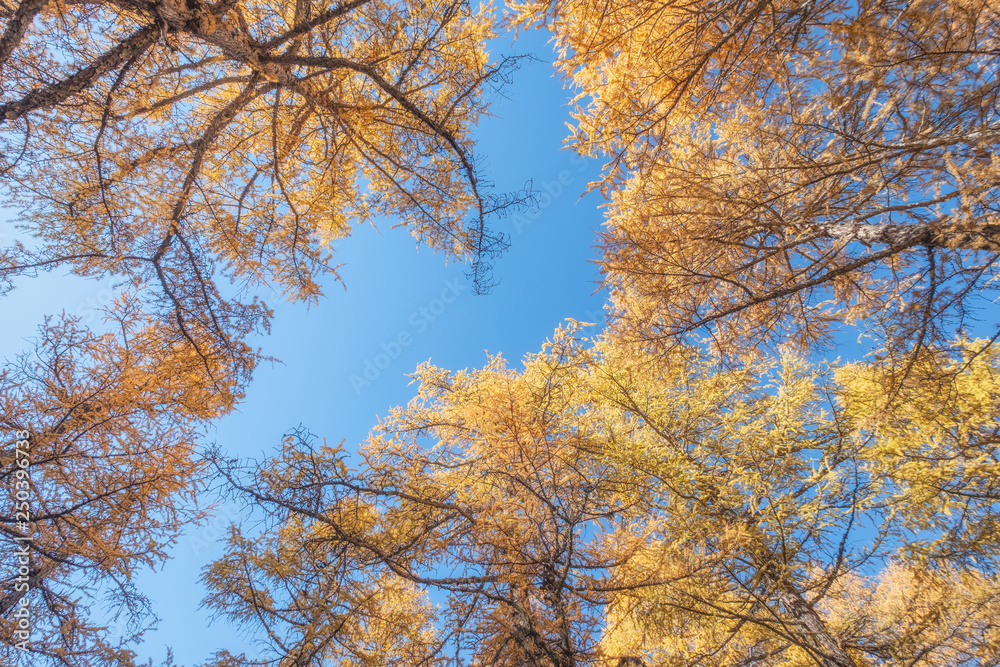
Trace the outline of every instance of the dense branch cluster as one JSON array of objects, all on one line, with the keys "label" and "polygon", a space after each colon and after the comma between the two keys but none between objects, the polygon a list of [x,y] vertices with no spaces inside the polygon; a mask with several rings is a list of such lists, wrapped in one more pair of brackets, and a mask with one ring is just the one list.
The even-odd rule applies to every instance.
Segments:
[{"label": "dense branch cluster", "polygon": [[[454,372],[423,364],[417,398],[385,419],[355,453],[327,444],[302,427],[288,434],[276,456],[258,462],[195,454],[207,427],[236,406],[261,355],[244,341],[269,325],[270,310],[247,294],[273,284],[293,299],[315,301],[331,265],[330,244],[357,222],[390,215],[427,246],[466,260],[481,291],[504,240],[486,228],[487,217],[523,199],[489,194],[477,172],[471,132],[485,111],[485,90],[505,80],[516,61],[488,59],[485,42],[495,35],[492,9],[449,0],[356,0],[330,5],[308,0],[29,0],[0,6],[0,186],[21,209],[25,238],[0,254],[1,285],[53,267],[118,280],[123,293],[105,309],[107,333],[90,332],[72,317],[46,321],[33,350],[0,371],[0,428],[30,435],[35,513],[29,577],[37,617],[30,664],[131,667],[149,608],[130,576],[165,559],[167,546],[200,512],[195,500],[208,483],[251,506],[262,523],[231,527],[224,555],[204,571],[207,607],[248,633],[255,650],[218,652],[209,667],[463,667],[996,667],[1000,661],[1000,332],[992,305],[1000,255],[1000,14],[991,0],[531,0],[509,4],[508,26],[553,31],[558,69],[578,93],[571,143],[582,154],[609,158],[598,186],[610,202],[598,259],[610,292],[610,326],[589,339],[573,321],[515,370],[497,355],[482,369]],[[16,592],[13,565],[0,574],[0,656],[16,664]],[[868,357],[848,363],[815,361],[847,322],[876,342]],[[0,546],[12,547],[24,536],[15,516],[0,516]],[[131,622],[128,636],[110,637],[99,619],[109,611]],[[0,454],[0,483],[15,494],[18,466]],[[989,314],[985,338],[969,335],[981,313]],[[105,593],[108,610],[87,601]]]},{"label": "dense branch cluster", "polygon": [[[9,665],[21,664],[26,656],[33,663],[132,665],[136,640],[154,616],[147,600],[130,580],[141,567],[153,567],[165,560],[168,545],[179,537],[184,526],[202,515],[193,501],[203,481],[203,466],[194,451],[210,420],[225,412],[210,399],[216,393],[213,384],[197,386],[177,380],[191,374],[197,378],[201,361],[196,355],[166,355],[156,335],[134,320],[119,322],[129,333],[129,347],[121,345],[112,335],[96,336],[72,322],[50,323],[41,330],[33,349],[0,372],[0,425],[6,432],[28,432],[28,479],[18,475],[13,447],[5,449],[0,475],[5,498],[27,497],[26,503],[10,503],[0,522],[3,571],[0,575],[0,660]],[[32,592],[30,652],[16,647],[24,642],[15,613],[26,584]],[[115,636],[108,633],[109,617],[130,630]]]},{"label": "dense branch cluster", "polygon": [[[838,667],[869,665],[988,665],[1000,650],[997,508],[1000,466],[1000,370],[995,353],[969,347],[964,361],[941,356],[921,360],[922,381],[907,388],[900,409],[888,419],[879,400],[883,373],[865,363],[824,370],[794,356],[720,373],[711,359],[691,348],[665,362],[606,339],[584,340],[575,326],[563,329],[516,373],[499,356],[481,370],[453,373],[427,365],[419,369],[420,392],[408,408],[395,410],[361,448],[361,465],[351,471],[341,447],[320,446],[309,432],[290,433],[279,457],[245,467],[217,456],[215,462],[232,491],[270,517],[262,539],[250,539],[234,527],[226,554],[204,573],[210,607],[268,642],[258,657],[221,655],[215,665],[357,664],[404,665],[810,665]],[[942,397],[932,377],[952,374],[952,395]],[[401,642],[371,652],[375,630]]]},{"label": "dense branch cluster", "polygon": [[90,277],[112,276],[143,297],[143,310],[162,325],[171,345],[189,346],[204,360],[204,372],[218,382],[221,395],[228,377],[244,384],[258,357],[241,341],[266,325],[270,314],[262,305],[228,297],[215,283],[221,278],[236,282],[241,292],[272,283],[293,299],[316,300],[321,274],[334,273],[329,242],[349,234],[351,223],[380,215],[397,216],[422,243],[471,261],[476,285],[488,288],[489,261],[505,243],[485,228],[486,217],[501,205],[480,188],[467,131],[482,111],[483,86],[500,81],[512,62],[489,63],[482,43],[492,32],[489,12],[473,12],[459,3],[401,5],[359,0],[323,9],[305,1],[286,5],[235,3],[23,3],[10,11],[0,50],[5,101],[0,106],[4,179],[9,196],[26,210],[23,228],[35,238],[26,246],[18,244],[4,251],[2,275],[8,290],[17,275],[63,266]]},{"label": "dense branch cluster", "polygon": [[574,143],[583,152],[611,156],[603,185],[611,200],[600,259],[624,335],[663,348],[696,332],[729,356],[791,340],[805,346],[824,342],[842,320],[863,325],[900,353],[952,339],[986,306],[995,286],[1000,238],[997,150],[1000,146],[1000,12],[989,1],[885,0],[862,4],[842,1],[594,2],[587,0],[555,0],[519,4],[521,22],[554,24],[560,69],[579,92]]},{"label": "dense branch cluster", "polygon": [[[75,318],[52,319],[41,328],[35,357],[7,365],[0,390],[0,422],[6,430],[31,432],[33,482],[29,504],[36,509],[31,581],[40,601],[30,659],[60,664],[128,664],[134,654],[127,644],[113,646],[84,597],[107,595],[136,634],[146,625],[143,598],[128,582],[136,567],[160,563],[183,524],[198,516],[191,503],[201,468],[194,453],[209,424],[235,407],[262,355],[245,341],[268,326],[272,312],[252,294],[268,285],[294,300],[316,301],[324,274],[336,276],[330,243],[349,234],[353,224],[387,216],[410,230],[418,242],[470,263],[473,283],[484,292],[490,286],[490,263],[506,243],[486,227],[488,216],[518,201],[516,196],[492,196],[479,179],[469,131],[485,109],[485,94],[506,80],[515,60],[490,61],[484,43],[494,33],[492,12],[463,2],[358,0],[332,5],[311,2],[180,1],[63,2],[33,1],[0,5],[0,185],[7,201],[20,209],[21,240],[0,251],[0,286],[7,293],[21,278],[56,269],[117,282],[121,295],[103,309],[103,334],[88,332]],[[24,655],[13,649],[12,580],[3,579],[1,636],[11,665]],[[0,544],[11,555],[19,545],[15,517],[3,516]],[[0,478],[14,485],[15,462],[4,460]]]}]

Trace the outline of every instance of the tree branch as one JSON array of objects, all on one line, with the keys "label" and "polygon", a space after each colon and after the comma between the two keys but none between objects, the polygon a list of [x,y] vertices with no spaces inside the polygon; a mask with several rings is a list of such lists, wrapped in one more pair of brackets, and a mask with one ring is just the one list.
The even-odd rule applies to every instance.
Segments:
[{"label": "tree branch", "polygon": [[156,25],[150,25],[139,30],[107,52],[100,56],[90,65],[61,81],[42,89],[33,89],[20,100],[0,105],[0,124],[16,119],[25,114],[38,109],[57,105],[72,96],[86,89],[98,79],[135,58],[155,43],[160,34]]}]

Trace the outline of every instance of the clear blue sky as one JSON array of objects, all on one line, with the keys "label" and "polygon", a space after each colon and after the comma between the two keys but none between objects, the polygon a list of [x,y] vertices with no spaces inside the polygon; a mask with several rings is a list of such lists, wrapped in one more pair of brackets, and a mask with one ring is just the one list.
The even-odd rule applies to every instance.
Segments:
[{"label": "clear blue sky", "polygon": [[[262,457],[280,444],[282,434],[301,423],[334,443],[344,438],[349,449],[363,440],[371,427],[394,405],[405,404],[416,392],[407,375],[426,359],[450,369],[483,366],[488,350],[518,364],[523,355],[535,351],[567,317],[593,322],[602,318],[603,294],[595,292],[600,274],[593,263],[595,232],[602,222],[601,201],[595,193],[580,199],[587,183],[598,176],[600,164],[586,162],[560,147],[567,134],[569,92],[553,74],[548,33],[531,32],[512,45],[509,37],[494,43],[493,53],[534,53],[541,61],[526,63],[491,111],[497,116],[484,120],[477,133],[479,155],[485,159],[483,175],[501,191],[520,189],[529,178],[540,192],[540,207],[526,217],[494,220],[495,227],[510,234],[511,247],[494,267],[500,284],[487,296],[475,296],[460,264],[446,265],[444,257],[416,247],[412,237],[386,220],[377,232],[369,227],[357,228],[352,237],[338,244],[335,262],[345,264],[340,271],[347,290],[331,280],[320,306],[310,309],[271,298],[276,312],[271,335],[254,342],[283,363],[261,365],[239,410],[218,423],[211,439],[232,455]],[[140,655],[160,663],[169,644],[179,665],[192,667],[208,659],[216,649],[255,652],[221,620],[207,628],[209,614],[198,608],[204,592],[197,581],[202,567],[223,553],[217,541],[236,509],[224,506],[220,515],[203,528],[191,528],[173,549],[173,559],[160,571],[143,573],[136,583],[152,600],[162,622],[140,648]],[[0,335],[0,355],[11,358],[22,350],[45,314],[62,311],[86,316],[111,298],[110,286],[56,274],[25,282],[5,301],[6,326]]]}]

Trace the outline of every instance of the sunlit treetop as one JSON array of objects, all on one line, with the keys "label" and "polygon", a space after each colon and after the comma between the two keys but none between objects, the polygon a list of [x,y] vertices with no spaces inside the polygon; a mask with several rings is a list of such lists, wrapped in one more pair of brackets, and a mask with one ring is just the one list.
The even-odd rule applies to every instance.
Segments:
[{"label": "sunlit treetop", "polygon": [[997,70],[1000,15],[989,1],[890,0],[877,2],[754,0],[640,3],[596,0],[555,0],[517,4],[517,25],[546,25],[553,31],[559,69],[579,95],[571,143],[581,152],[610,158],[601,184],[610,200],[601,264],[612,292],[618,330],[629,338],[666,347],[693,333],[732,357],[789,340],[804,346],[825,342],[844,320],[867,328],[896,361],[967,329],[992,298],[1000,239],[998,200],[1000,131]]},{"label": "sunlit treetop", "polygon": [[511,62],[490,63],[483,41],[492,35],[491,11],[462,3],[355,1],[343,4],[262,2],[184,3],[173,2],[23,3],[10,12],[1,50],[5,173],[11,193],[32,211],[25,223],[47,243],[36,259],[69,261],[81,272],[136,272],[150,275],[183,259],[198,269],[214,263],[234,278],[251,283],[274,281],[295,298],[315,299],[317,273],[330,272],[328,243],[349,233],[351,223],[387,215],[402,221],[421,242],[463,258],[487,258],[499,240],[485,232],[485,218],[498,203],[480,188],[468,132],[484,109],[483,86],[499,83]]},{"label": "sunlit treetop", "polygon": [[[234,409],[263,354],[245,341],[268,326],[272,312],[252,295],[265,284],[307,303],[318,299],[324,276],[336,276],[330,246],[360,222],[389,219],[408,228],[418,242],[469,264],[474,285],[488,290],[491,260],[505,244],[485,226],[490,215],[515,200],[490,194],[480,181],[470,131],[486,108],[487,95],[506,81],[515,61],[491,60],[484,43],[494,33],[491,9],[460,2],[219,2],[28,2],[0,4],[0,188],[19,217],[21,240],[0,251],[0,293],[40,271],[57,269],[116,282],[122,293],[105,308],[102,333],[90,332],[73,318],[53,318],[39,330],[36,353],[7,364],[0,375],[0,424],[10,432],[27,431],[34,455],[28,504],[35,514],[31,580],[36,634],[31,655],[15,650],[11,569],[5,570],[0,607],[2,655],[33,665],[131,665],[135,640],[149,624],[148,604],[129,579],[138,568],[162,564],[169,545],[200,512],[192,503],[202,469],[194,452],[209,423]],[[0,524],[5,552],[11,555],[23,534],[11,512]],[[9,457],[0,464],[0,481],[14,494],[17,468]],[[116,613],[125,632],[114,636],[101,621]],[[106,592],[110,607],[90,603]]]},{"label": "sunlit treetop", "polygon": [[488,289],[490,261],[505,243],[486,229],[487,216],[513,200],[490,195],[480,184],[469,131],[486,108],[484,94],[504,81],[513,61],[491,62],[483,42],[493,34],[491,9],[458,2],[392,2],[357,0],[344,4],[262,2],[184,3],[171,2],[25,3],[7,9],[0,45],[0,172],[8,198],[25,210],[20,227],[32,240],[4,251],[2,273],[7,288],[16,275],[63,266],[88,277],[114,276],[143,297],[145,311],[176,331],[177,338],[207,359],[224,355],[237,365],[243,336],[267,324],[268,312],[257,304],[227,298],[214,285],[220,277],[234,280],[242,294],[268,282],[295,299],[316,300],[322,274],[335,273],[329,243],[350,233],[351,224],[385,216],[406,226],[420,242],[470,263],[475,286]]},{"label": "sunlit treetop", "polygon": [[[202,487],[204,466],[195,452],[211,421],[227,411],[215,384],[204,373],[202,360],[189,348],[185,354],[164,347],[163,338],[140,317],[115,322],[126,335],[124,341],[111,333],[96,335],[71,319],[49,320],[40,329],[33,348],[0,369],[0,427],[4,434],[0,468],[0,485],[10,505],[0,524],[3,570],[0,574],[0,662],[12,666],[134,667],[138,640],[156,618],[151,603],[132,581],[140,569],[160,567],[187,525],[205,515],[194,499]],[[30,610],[30,637],[18,636],[23,597]],[[24,438],[16,453],[14,434]]]}]

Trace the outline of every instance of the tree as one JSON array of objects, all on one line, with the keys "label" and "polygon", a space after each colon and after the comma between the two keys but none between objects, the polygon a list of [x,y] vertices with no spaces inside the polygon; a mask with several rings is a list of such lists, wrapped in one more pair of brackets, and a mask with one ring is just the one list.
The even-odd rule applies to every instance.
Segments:
[{"label": "tree", "polygon": [[[605,553],[603,524],[629,508],[615,493],[626,484],[610,467],[578,447],[587,429],[563,421],[575,391],[556,380],[547,385],[542,369],[528,382],[512,375],[498,357],[473,377],[454,379],[438,369],[423,368],[420,399],[408,409],[395,411],[383,430],[360,449],[365,467],[356,474],[348,468],[343,448],[321,445],[304,429],[288,435],[279,458],[246,468],[217,456],[215,460],[228,487],[253,506],[262,508],[267,520],[262,534],[248,536],[235,526],[225,556],[204,573],[210,592],[205,604],[264,642],[263,665],[452,664],[468,654],[487,664],[573,664],[575,653],[593,647],[600,621],[596,574],[612,566],[616,555]],[[371,608],[398,590],[415,591],[393,605],[395,619],[381,613],[376,618],[398,624],[386,633],[404,643],[402,647],[382,645],[372,652],[356,628],[371,628]],[[217,667],[255,664],[251,657],[222,655]],[[417,444],[426,436],[442,439],[434,449]]]},{"label": "tree", "polygon": [[89,277],[112,276],[143,298],[152,321],[166,321],[210,366],[222,359],[246,372],[258,361],[241,342],[248,332],[267,327],[268,310],[224,295],[215,284],[220,277],[236,281],[242,294],[266,283],[280,286],[291,299],[315,300],[319,296],[318,274],[334,273],[328,243],[349,233],[351,221],[397,215],[420,241],[471,262],[477,287],[487,289],[489,263],[504,241],[486,230],[486,216],[514,200],[489,196],[480,184],[468,132],[484,108],[484,87],[502,81],[514,61],[489,62],[483,43],[492,30],[489,10],[473,11],[461,2],[397,3],[361,0],[324,8],[311,3],[225,2],[214,5],[191,2],[22,3],[9,9],[0,47],[2,178],[10,198],[27,211],[21,227],[38,242],[6,249],[0,268],[8,290],[15,276],[62,266]]},{"label": "tree", "polygon": [[843,321],[862,325],[881,338],[889,360],[905,364],[923,348],[947,343],[966,329],[995,289],[1000,241],[997,152],[1000,141],[997,68],[1000,15],[990,1],[886,0],[858,3],[839,0],[727,0],[720,2],[631,2],[576,0],[540,0],[515,4],[517,25],[549,25],[559,52],[558,68],[579,94],[572,144],[583,153],[611,158],[601,184],[610,199],[601,260],[621,335],[665,348],[697,333],[730,358],[789,340],[805,346],[824,342]]},{"label": "tree", "polygon": [[[108,644],[82,597],[106,585],[136,628],[143,628],[141,597],[127,582],[135,567],[159,563],[182,524],[199,516],[189,505],[202,469],[193,453],[206,424],[233,409],[263,355],[245,342],[251,334],[267,330],[272,312],[252,295],[263,285],[276,285],[292,300],[316,301],[322,274],[335,274],[329,243],[350,233],[350,224],[386,216],[398,219],[423,244],[469,262],[477,289],[489,288],[489,264],[505,241],[485,227],[488,216],[517,199],[491,195],[479,177],[469,131],[485,108],[489,89],[505,81],[516,61],[491,61],[484,46],[493,29],[492,11],[462,2],[357,0],[341,3],[176,0],[72,2],[28,1],[0,6],[0,179],[6,200],[23,210],[19,224],[25,238],[0,251],[2,291],[13,289],[17,278],[59,268],[92,278],[113,278],[123,292],[104,312],[106,333],[87,332],[78,322],[62,319],[41,330],[36,355],[7,366],[0,392],[0,414],[10,433],[27,432],[32,454],[33,599],[44,605],[36,624],[34,664],[128,664],[129,649]],[[12,648],[13,580],[4,580],[0,598],[0,628],[7,657],[22,656]],[[0,479],[17,484],[15,462],[9,456],[0,463]],[[11,515],[1,525],[7,546],[20,535]]]},{"label": "tree", "polygon": [[[407,408],[394,410],[362,447],[359,468],[352,471],[341,447],[320,446],[304,432],[291,433],[276,459],[245,467],[216,458],[221,474],[246,501],[266,508],[271,521],[252,539],[235,527],[225,556],[205,571],[209,606],[247,629],[267,647],[261,664],[362,664],[354,627],[364,627],[373,591],[415,587],[427,596],[404,611],[395,637],[408,643],[410,664],[573,665],[909,665],[987,665],[1000,653],[997,507],[1000,502],[998,434],[1000,359],[980,342],[964,342],[965,357],[924,356],[923,383],[910,382],[902,410],[887,415],[874,397],[885,372],[874,364],[816,367],[793,355],[721,373],[707,355],[689,348],[666,359],[612,339],[582,340],[573,324],[514,372],[497,356],[483,369],[453,373],[424,364],[418,371],[419,395]],[[934,371],[955,379],[947,397],[925,382]],[[252,658],[225,655],[218,665],[251,665]],[[364,664],[394,664],[395,651]]]},{"label": "tree", "polygon": [[[119,322],[125,337],[124,345],[111,334],[96,336],[70,318],[42,326],[33,350],[0,372],[0,428],[25,440],[16,450],[13,442],[6,442],[0,480],[9,501],[0,516],[0,540],[4,565],[0,580],[0,652],[6,665],[69,665],[129,667],[134,659],[133,644],[155,616],[143,594],[132,584],[132,576],[142,567],[154,567],[165,561],[167,549],[184,527],[204,515],[194,501],[203,477],[203,464],[195,451],[208,423],[228,409],[217,402],[214,384],[201,372],[203,362],[191,351],[164,350],[161,338],[138,318]],[[126,629],[124,633],[109,633],[111,623]]]},{"label": "tree", "polygon": [[[483,41],[492,34],[491,13],[458,2],[398,3],[362,0],[326,7],[311,3],[229,2],[101,2],[67,6],[27,1],[10,10],[0,53],[6,100],[0,106],[4,132],[5,178],[32,215],[27,225],[44,243],[34,252],[15,253],[6,273],[64,263],[83,275],[132,274],[158,285],[171,300],[189,305],[177,291],[182,277],[204,284],[218,271],[251,287],[269,279],[297,300],[317,297],[316,273],[330,273],[328,243],[349,233],[349,223],[379,215],[399,216],[419,240],[456,256],[473,259],[476,281],[485,279],[485,263],[503,240],[486,232],[485,219],[497,204],[480,186],[467,132],[484,108],[483,87],[498,82],[514,63],[489,63]],[[208,295],[191,295],[200,306],[212,311]],[[462,221],[471,212],[471,227]]]}]

